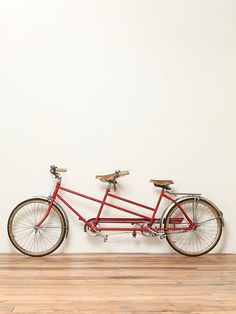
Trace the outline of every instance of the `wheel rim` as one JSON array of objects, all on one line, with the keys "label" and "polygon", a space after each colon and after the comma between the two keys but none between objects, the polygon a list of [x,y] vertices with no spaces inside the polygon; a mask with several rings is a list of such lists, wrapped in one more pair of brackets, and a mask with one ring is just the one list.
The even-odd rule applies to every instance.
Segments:
[{"label": "wheel rim", "polygon": [[[181,202],[181,206],[187,214],[196,225],[196,229],[185,231],[167,232],[167,239],[171,246],[177,251],[183,254],[188,255],[201,255],[206,253],[213,249],[218,242],[221,235],[221,231],[222,227],[220,218],[218,212],[208,203],[204,201],[200,200],[196,202],[192,200],[189,200],[182,203]],[[189,223],[186,218],[178,207],[175,207],[170,213],[167,218],[166,223],[167,228],[173,227],[173,223],[171,223],[171,219],[176,218],[183,218],[183,222],[174,225],[179,228],[183,227],[185,228],[189,226]]]},{"label": "wheel rim", "polygon": [[23,253],[25,254],[37,256],[44,255],[48,254],[55,250],[60,244],[64,237],[64,224],[63,217],[54,205],[51,210],[49,215],[40,227],[38,229],[36,226],[43,218],[48,208],[48,202],[37,200],[39,201],[29,201],[24,203],[15,210],[10,218],[9,223],[9,235],[14,246]]}]

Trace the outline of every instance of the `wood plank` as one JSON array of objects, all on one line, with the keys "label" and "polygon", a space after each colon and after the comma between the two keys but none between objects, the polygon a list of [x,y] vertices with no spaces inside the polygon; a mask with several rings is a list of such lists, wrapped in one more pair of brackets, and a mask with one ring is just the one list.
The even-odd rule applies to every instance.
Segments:
[{"label": "wood plank", "polygon": [[215,255],[211,254],[205,256],[194,258],[183,257],[178,255],[152,254],[56,254],[41,258],[33,258],[24,256],[20,254],[0,254],[0,313],[90,313],[140,313],[203,314],[236,313],[236,255],[224,254]]}]

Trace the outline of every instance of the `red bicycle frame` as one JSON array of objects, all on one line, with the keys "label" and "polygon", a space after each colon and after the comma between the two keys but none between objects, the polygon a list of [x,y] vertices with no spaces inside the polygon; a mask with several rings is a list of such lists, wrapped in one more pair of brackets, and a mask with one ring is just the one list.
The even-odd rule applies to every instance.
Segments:
[{"label": "red bicycle frame", "polygon": [[[106,189],[103,199],[101,200],[79,193],[61,186],[61,180],[58,181],[52,194],[49,204],[49,206],[44,217],[37,225],[37,227],[40,227],[42,223],[46,220],[49,214],[55,200],[58,199],[68,207],[72,211],[78,216],[80,220],[84,222],[91,230],[98,231],[153,231],[157,232],[164,231],[175,231],[179,230],[184,231],[188,231],[193,229],[194,225],[191,219],[184,210],[179,203],[165,193],[165,189],[162,189],[157,202],[155,208],[150,207],[118,196],[111,193],[111,189],[109,188]],[[156,218],[155,218],[161,202],[163,198],[164,198],[172,202],[178,207],[185,217],[189,223],[188,227],[175,227],[175,223],[177,224],[182,222],[183,218],[172,218],[174,226],[173,228],[152,227],[153,224]],[[70,205],[59,193],[60,191],[64,191],[101,204],[96,217],[93,225],[87,220]],[[112,198],[143,208],[147,210],[152,211],[152,215],[148,216],[127,209],[107,202],[108,197]],[[107,206],[114,209],[125,212],[139,218],[101,218],[101,216],[104,206]],[[133,224],[144,223],[144,222],[148,224],[144,227],[121,227],[117,228],[109,227],[99,227],[97,223],[121,223],[123,224],[128,223]]]}]

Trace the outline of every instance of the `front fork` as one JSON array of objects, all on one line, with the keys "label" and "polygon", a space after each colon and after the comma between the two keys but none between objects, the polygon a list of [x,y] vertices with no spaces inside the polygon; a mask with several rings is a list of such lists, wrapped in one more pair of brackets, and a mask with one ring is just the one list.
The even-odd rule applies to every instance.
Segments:
[{"label": "front fork", "polygon": [[54,202],[56,198],[58,192],[60,188],[61,182],[61,180],[59,179],[56,185],[52,195],[50,199],[50,202],[46,213],[42,220],[37,224],[36,223],[35,230],[38,230],[43,223],[47,218],[49,215]]}]

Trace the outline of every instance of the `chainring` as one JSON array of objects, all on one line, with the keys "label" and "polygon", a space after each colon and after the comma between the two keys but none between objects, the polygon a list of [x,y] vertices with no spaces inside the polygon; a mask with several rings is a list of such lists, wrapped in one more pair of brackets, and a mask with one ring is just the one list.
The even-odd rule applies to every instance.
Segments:
[{"label": "chainring", "polygon": [[[85,224],[84,227],[84,231],[90,236],[98,236],[101,231],[93,231],[89,226]],[[96,220],[95,218],[92,218],[87,221],[88,222],[92,225],[94,225],[94,224]],[[97,223],[97,225],[96,226],[100,228],[101,226],[101,225]]]}]

